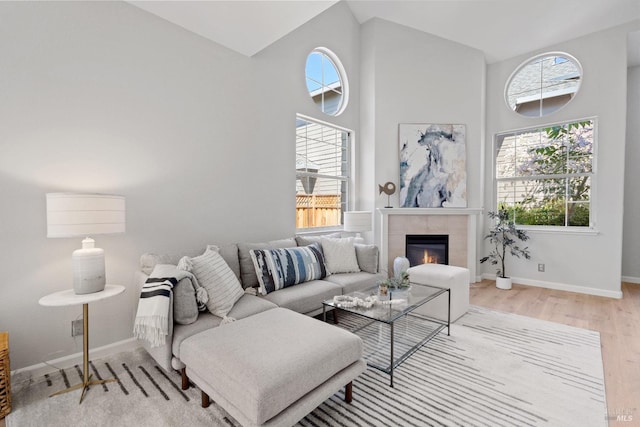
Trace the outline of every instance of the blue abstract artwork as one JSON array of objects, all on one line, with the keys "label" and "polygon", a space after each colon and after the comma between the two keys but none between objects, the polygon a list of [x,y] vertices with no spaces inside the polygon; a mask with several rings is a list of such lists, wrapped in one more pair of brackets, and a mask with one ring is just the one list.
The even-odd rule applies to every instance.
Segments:
[{"label": "blue abstract artwork", "polygon": [[400,187],[400,207],[440,208],[455,207],[466,207],[466,160],[465,125],[455,124],[399,124]]}]

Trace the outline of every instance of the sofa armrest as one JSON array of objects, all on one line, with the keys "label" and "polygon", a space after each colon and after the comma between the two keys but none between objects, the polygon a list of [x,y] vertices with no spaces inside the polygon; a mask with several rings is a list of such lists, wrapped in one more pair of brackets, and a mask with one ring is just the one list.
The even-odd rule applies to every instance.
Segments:
[{"label": "sofa armrest", "polygon": [[[165,344],[157,347],[152,347],[148,341],[138,339],[138,341],[141,345],[165,371],[169,372],[173,369],[171,364],[172,358],[172,347],[174,323],[173,314],[173,293],[170,299],[168,334],[166,338]],[[145,282],[149,276],[138,270],[135,274],[135,281],[137,288],[137,293],[139,296]]]}]

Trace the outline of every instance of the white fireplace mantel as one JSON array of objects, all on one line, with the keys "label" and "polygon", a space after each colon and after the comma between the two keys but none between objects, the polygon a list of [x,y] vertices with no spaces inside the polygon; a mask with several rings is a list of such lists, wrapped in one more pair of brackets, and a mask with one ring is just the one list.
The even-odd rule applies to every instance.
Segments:
[{"label": "white fireplace mantel", "polygon": [[467,216],[466,257],[466,266],[470,271],[470,276],[473,282],[476,280],[476,253],[477,241],[478,219],[483,212],[483,208],[378,208],[377,211],[381,217],[380,226],[381,224],[380,235],[380,264],[382,268],[391,265],[393,260],[389,259],[389,220],[391,216]]},{"label": "white fireplace mantel", "polygon": [[390,215],[478,215],[482,213],[483,209],[481,208],[377,208],[378,212],[384,217]]}]

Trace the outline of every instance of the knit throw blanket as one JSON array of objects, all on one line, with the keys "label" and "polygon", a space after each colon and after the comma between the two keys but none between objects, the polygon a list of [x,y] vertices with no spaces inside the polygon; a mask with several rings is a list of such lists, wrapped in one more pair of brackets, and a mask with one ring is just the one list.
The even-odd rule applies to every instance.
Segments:
[{"label": "knit throw blanket", "polygon": [[173,287],[184,278],[189,278],[198,291],[205,289],[199,289],[194,276],[189,272],[177,269],[175,265],[157,264],[141,290],[135,321],[133,333],[136,338],[148,341],[152,347],[157,347],[165,344],[169,329],[169,315],[170,303]]}]

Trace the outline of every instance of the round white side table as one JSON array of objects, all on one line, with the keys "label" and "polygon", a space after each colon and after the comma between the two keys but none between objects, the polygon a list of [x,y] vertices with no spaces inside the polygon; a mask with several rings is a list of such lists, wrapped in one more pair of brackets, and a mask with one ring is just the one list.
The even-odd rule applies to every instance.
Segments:
[{"label": "round white side table", "polygon": [[79,404],[81,404],[86,391],[90,385],[103,384],[101,383],[116,381],[116,379],[96,380],[91,380],[92,375],[89,375],[89,334],[88,311],[88,304],[94,302],[112,297],[125,292],[125,287],[120,285],[106,285],[103,291],[87,294],[83,294],[79,295],[75,294],[73,289],[56,292],[45,296],[39,300],[39,304],[43,306],[60,306],[83,305],[83,382],[52,394],[50,397],[82,388]]}]

